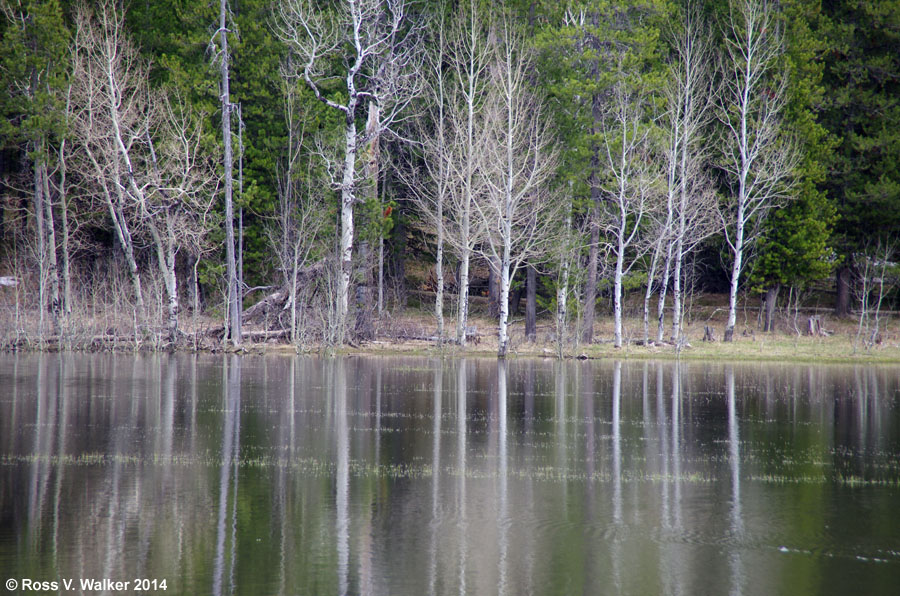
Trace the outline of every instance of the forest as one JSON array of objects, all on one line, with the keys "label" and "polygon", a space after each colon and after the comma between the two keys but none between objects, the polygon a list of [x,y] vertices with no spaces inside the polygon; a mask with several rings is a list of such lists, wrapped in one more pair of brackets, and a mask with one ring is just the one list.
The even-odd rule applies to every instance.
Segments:
[{"label": "forest", "polygon": [[[771,331],[776,308],[798,311],[814,296],[840,316],[859,315],[872,342],[878,333],[878,314],[896,300],[900,201],[900,0],[503,0],[131,0],[0,0],[0,328],[4,346],[47,342],[75,346],[113,335],[147,346],[195,345],[202,334],[234,348],[253,338],[277,338],[299,347],[347,345],[374,338],[374,322],[414,306],[432,312],[430,339],[465,346],[472,336],[471,309],[476,297],[486,296],[500,357],[510,350],[510,326],[524,305],[525,338],[534,341],[538,315],[553,326],[550,336],[561,356],[568,342],[597,342],[596,321],[612,320],[612,343],[683,344],[686,302],[697,292],[727,295],[722,341],[733,342],[740,304],[758,304],[762,329]],[[642,323],[634,334],[623,330],[628,318]]]}]

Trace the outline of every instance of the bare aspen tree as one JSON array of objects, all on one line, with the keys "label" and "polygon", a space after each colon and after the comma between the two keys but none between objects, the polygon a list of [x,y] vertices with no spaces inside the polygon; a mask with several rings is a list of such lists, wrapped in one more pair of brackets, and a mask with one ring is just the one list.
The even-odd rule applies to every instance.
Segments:
[{"label": "bare aspen tree", "polygon": [[443,72],[443,61],[446,53],[445,24],[442,10],[438,33],[437,53],[429,62],[430,71],[433,77],[431,87],[435,101],[435,123],[436,159],[429,162],[433,180],[435,181],[435,224],[437,238],[436,263],[435,313],[439,341],[443,342],[445,335],[443,309],[444,279],[443,275],[444,255],[444,204],[448,189],[450,169],[445,158],[447,139],[446,122],[444,116],[446,97]]},{"label": "bare aspen tree", "polygon": [[36,156],[33,166],[34,182],[34,207],[37,236],[37,258],[39,266],[39,336],[44,337],[44,319],[49,305],[54,333],[59,333],[59,315],[58,311],[59,295],[58,272],[52,200],[49,191],[49,176],[47,162],[47,138],[40,138],[32,145]]},{"label": "bare aspen tree", "polygon": [[457,316],[457,343],[465,347],[468,319],[469,267],[472,253],[477,243],[477,235],[473,229],[474,203],[484,190],[483,180],[477,175],[481,157],[480,152],[485,148],[479,137],[483,135],[480,125],[484,88],[489,75],[488,69],[491,61],[491,53],[488,43],[487,32],[491,19],[480,13],[474,0],[470,0],[467,11],[460,16],[451,46],[451,61],[455,86],[459,94],[451,112],[447,114],[454,132],[456,158],[451,161],[454,176],[457,180],[450,198],[450,203],[455,234],[448,234],[448,240],[455,249],[459,258],[459,272]]},{"label": "bare aspen tree", "polygon": [[459,156],[454,154],[457,130],[451,125],[458,121],[451,119],[457,97],[450,89],[444,69],[448,54],[447,27],[444,10],[440,10],[434,26],[432,45],[435,49],[426,56],[426,80],[424,89],[427,95],[428,108],[415,129],[421,148],[423,169],[422,173],[403,174],[419,209],[428,225],[435,230],[436,239],[435,266],[435,299],[434,312],[437,324],[438,341],[443,344],[445,332],[443,308],[445,285],[443,272],[447,214],[445,213],[455,178],[452,161]]},{"label": "bare aspen tree", "polygon": [[679,191],[680,196],[676,204],[673,255],[673,309],[671,341],[679,345],[684,342],[683,327],[686,280],[692,273],[685,274],[685,261],[708,238],[722,231],[719,199],[714,185],[700,160],[692,164],[689,160],[685,176],[685,188]]},{"label": "bare aspen tree", "polygon": [[[68,193],[67,164],[70,149],[67,145],[67,139],[64,135],[59,144],[57,158],[59,170],[57,184],[57,189],[60,205],[62,268],[63,288],[62,313],[67,322],[72,313],[73,306],[71,272],[71,234],[69,220],[69,198]],[[71,96],[71,81],[67,88],[64,116],[66,130],[69,130],[72,111]]]},{"label": "bare aspen tree", "polygon": [[728,219],[725,223],[725,238],[733,257],[731,272],[728,318],[723,341],[732,342],[736,322],[737,298],[745,251],[755,243],[762,222],[772,207],[788,196],[792,185],[791,175],[798,161],[798,153],[794,143],[782,134],[781,117],[787,97],[787,75],[778,68],[778,60],[783,51],[782,35],[776,16],[777,4],[764,0],[732,0],[728,17],[723,25],[726,45],[726,54],[722,75],[723,86],[719,118],[724,128],[723,159],[721,165],[732,187],[728,205]]},{"label": "bare aspen tree", "polygon": [[[659,294],[658,317],[662,318],[662,310],[665,299],[665,290],[669,274],[672,250],[671,246],[672,236],[673,194],[667,188],[665,208],[661,209],[659,214],[649,213],[647,235],[650,240],[651,252],[650,266],[647,273],[647,280],[643,304],[643,341],[645,345],[649,343],[649,324],[650,302],[654,288],[660,259],[664,260],[664,267],[659,279],[658,296]],[[667,184],[668,182],[669,172],[667,172]],[[657,338],[658,342],[663,340]]]},{"label": "bare aspen tree", "polygon": [[[443,39],[439,52],[446,56],[439,62],[436,58],[432,63],[432,111],[429,115],[430,123],[420,127],[426,178],[430,179],[430,190],[424,187],[416,192],[418,206],[430,224],[436,226],[446,245],[458,259],[458,280],[456,341],[463,347],[466,343],[470,261],[482,238],[476,221],[475,204],[486,192],[486,180],[479,172],[486,158],[487,132],[484,109],[492,57],[488,39],[491,17],[480,14],[476,2],[471,1],[461,9],[449,35],[442,23]],[[443,74],[446,63],[449,72]]]},{"label": "bare aspen tree", "polygon": [[[344,121],[344,136],[340,184],[341,233],[336,318],[338,343],[343,342],[348,310],[354,231],[353,207],[357,200],[356,164],[358,153],[369,141],[387,131],[400,119],[403,109],[416,93],[414,74],[418,51],[408,30],[404,30],[407,5],[403,0],[388,2],[381,0],[344,0],[335,4],[331,13],[326,14],[317,10],[306,0],[287,0],[276,5],[275,32],[298,58],[296,77],[302,77],[319,101],[342,114]],[[362,136],[357,132],[356,121],[360,111],[371,103],[378,105],[377,125]],[[343,100],[337,101],[325,95],[320,88],[323,81],[336,79],[342,80]]]},{"label": "bare aspen tree", "polygon": [[710,84],[711,67],[709,33],[703,26],[698,4],[689,3],[685,10],[684,20],[673,35],[675,59],[669,68],[665,93],[667,106],[662,118],[663,152],[665,159],[666,200],[658,231],[652,232],[656,238],[644,306],[644,336],[648,340],[649,304],[657,261],[662,258],[663,266],[658,290],[656,342],[662,342],[665,334],[665,303],[670,273],[673,279],[673,342],[680,336],[682,292],[681,288],[682,266],[684,255],[713,231],[715,204],[703,168],[705,155],[700,146],[703,129],[709,122],[716,95]]},{"label": "bare aspen tree", "polygon": [[530,258],[548,251],[555,240],[550,232],[558,223],[559,202],[550,200],[548,183],[557,163],[557,154],[540,100],[531,93],[528,73],[531,63],[523,39],[515,33],[511,24],[507,21],[498,31],[494,54],[493,73],[488,90],[485,125],[488,134],[485,145],[485,157],[479,173],[486,183],[486,193],[473,203],[483,232],[485,257],[499,264],[499,296],[498,357],[506,357],[509,347],[508,321],[510,283],[518,268]]},{"label": "bare aspen tree", "polygon": [[[707,27],[703,24],[699,4],[691,2],[685,9],[684,21],[675,36],[676,60],[670,70],[666,91],[668,104],[666,115],[667,146],[666,150],[667,166],[669,173],[669,192],[677,188],[673,284],[672,342],[680,342],[682,333],[682,270],[684,259],[690,250],[709,235],[717,225],[714,219],[716,200],[704,173],[706,155],[701,146],[703,139],[702,132],[709,122],[716,99],[716,89],[711,87],[712,63],[710,36]],[[660,330],[664,320],[660,317]]]},{"label": "bare aspen tree", "polygon": [[668,184],[670,172],[666,172],[667,184],[666,201],[657,212],[648,212],[646,235],[651,246],[650,267],[647,272],[647,285],[644,291],[643,326],[645,346],[650,340],[650,300],[657,285],[657,275],[661,259],[663,266],[662,271],[659,275],[658,298],[656,310],[659,323],[656,339],[657,343],[662,341],[662,323],[670,268],[672,263],[672,246],[673,236],[672,223],[674,211],[673,194]]},{"label": "bare aspen tree", "polygon": [[[124,142],[121,130],[142,131],[146,128],[143,104],[146,94],[137,93],[126,83],[128,75],[138,68],[139,58],[134,47],[129,44],[121,44],[122,17],[107,3],[103,3],[95,21],[94,14],[84,5],[78,7],[75,16],[75,61],[72,89],[72,129],[85,180],[99,189],[112,223],[116,238],[124,256],[135,299],[133,318],[137,321],[143,317],[144,303],[140,276],[137,265],[132,227],[134,206],[127,197],[127,172],[119,156],[119,143]],[[143,137],[143,132],[128,134],[128,143]]]},{"label": "bare aspen tree", "polygon": [[213,166],[200,156],[201,131],[197,119],[179,102],[172,102],[161,92],[150,92],[148,85],[149,69],[124,31],[124,17],[113,2],[101,4],[96,14],[81,7],[76,15],[79,58],[72,88],[82,109],[76,116],[76,139],[92,167],[90,181],[101,188],[128,259],[136,291],[140,291],[139,276],[134,258],[133,228],[149,235],[166,292],[167,328],[170,341],[177,340],[179,310],[175,258],[181,246],[199,246],[206,230],[211,198],[217,182]]},{"label": "bare aspen tree", "polygon": [[[857,282],[852,289],[859,302],[859,316],[856,335],[853,345],[854,353],[861,340],[867,350],[879,343],[880,321],[882,303],[886,294],[897,284],[897,273],[894,258],[896,245],[894,241],[886,241],[879,239],[874,246],[868,243],[859,254],[855,255],[855,262],[860,263],[857,274]],[[873,309],[873,292],[878,287]]]},{"label": "bare aspen tree", "polygon": [[[288,63],[282,65],[284,111],[288,134],[285,155],[278,165],[278,182],[279,210],[275,233],[269,236],[275,248],[283,278],[282,286],[287,288],[288,299],[286,307],[290,308],[290,339],[295,346],[301,342],[298,314],[299,305],[298,282],[301,271],[310,264],[309,260],[319,247],[321,231],[326,221],[323,193],[315,186],[318,180],[311,170],[311,156],[304,154],[305,133],[303,104],[299,95],[296,80],[291,76],[295,69]],[[301,177],[301,160],[306,157],[309,170]]]},{"label": "bare aspen tree", "polygon": [[178,338],[178,314],[180,310],[176,266],[176,254],[184,247],[191,254],[200,254],[211,224],[212,202],[217,190],[219,180],[214,165],[201,151],[202,119],[196,117],[179,98],[171,100],[162,93],[153,94],[154,103],[152,115],[154,129],[148,132],[146,149],[148,154],[146,191],[134,194],[134,200],[138,201],[143,225],[148,229],[154,242],[158,265],[166,287],[169,341],[176,342]]},{"label": "bare aspen tree", "polygon": [[636,263],[634,256],[647,248],[641,245],[641,229],[644,218],[654,208],[655,186],[658,175],[653,171],[648,122],[645,117],[645,99],[639,90],[628,88],[624,73],[620,73],[608,108],[607,121],[604,125],[604,137],[602,151],[603,164],[608,170],[608,180],[603,189],[607,199],[604,203],[605,225],[608,246],[615,259],[614,286],[614,346],[620,348],[623,342],[622,311],[622,289],[624,277]]}]

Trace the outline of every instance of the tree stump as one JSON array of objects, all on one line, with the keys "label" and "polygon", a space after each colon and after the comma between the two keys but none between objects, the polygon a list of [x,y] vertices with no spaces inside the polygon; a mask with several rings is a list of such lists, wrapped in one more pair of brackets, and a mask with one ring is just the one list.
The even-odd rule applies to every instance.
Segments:
[{"label": "tree stump", "polygon": [[823,335],[821,321],[820,317],[817,315],[808,318],[807,325],[807,335],[812,336],[818,336]]},{"label": "tree stump", "polygon": [[705,325],[704,328],[704,332],[703,341],[708,342],[712,342],[716,341],[715,337],[715,333],[712,327]]}]

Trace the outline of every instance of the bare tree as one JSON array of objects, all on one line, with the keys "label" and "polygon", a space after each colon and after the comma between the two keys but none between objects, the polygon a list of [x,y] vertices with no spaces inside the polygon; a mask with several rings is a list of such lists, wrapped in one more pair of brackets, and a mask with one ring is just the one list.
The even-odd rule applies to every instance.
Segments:
[{"label": "bare tree", "polygon": [[434,38],[432,42],[435,49],[426,56],[426,78],[425,89],[429,107],[417,124],[416,131],[422,152],[423,173],[400,174],[406,178],[407,186],[411,189],[417,206],[429,226],[435,230],[436,237],[435,270],[435,316],[437,323],[437,334],[439,342],[443,342],[445,334],[443,308],[445,284],[443,274],[446,219],[445,210],[454,180],[452,163],[454,135],[458,132],[451,128],[450,113],[454,108],[455,97],[449,87],[444,69],[448,53],[447,28],[444,9],[440,11],[434,26]]},{"label": "bare tree", "polygon": [[608,119],[604,126],[604,135],[602,159],[608,171],[608,179],[603,188],[606,199],[604,203],[604,218],[607,240],[611,253],[615,258],[614,289],[614,346],[620,348],[623,342],[622,315],[622,289],[624,277],[638,260],[634,258],[648,248],[641,241],[642,224],[645,217],[654,207],[655,187],[658,175],[652,168],[649,124],[646,117],[646,99],[640,89],[629,89],[624,75],[621,71],[608,107]]},{"label": "bare tree", "polygon": [[[645,345],[649,343],[649,324],[650,302],[656,283],[657,272],[660,259],[663,258],[664,264],[663,272],[660,276],[658,293],[659,297],[658,310],[658,318],[662,319],[669,269],[671,264],[672,246],[672,223],[674,207],[673,202],[673,192],[668,184],[671,172],[667,172],[667,188],[665,209],[659,209],[659,213],[649,213],[647,235],[650,240],[651,252],[650,266],[647,272],[647,279],[643,304],[643,341]],[[658,336],[657,343],[663,340]]]},{"label": "bare tree", "polygon": [[235,346],[240,346],[242,342],[241,318],[242,312],[241,288],[238,279],[238,271],[235,254],[234,214],[233,201],[233,160],[231,114],[235,107],[230,98],[230,86],[228,36],[228,0],[219,0],[219,26],[216,33],[219,37],[220,49],[217,55],[220,72],[220,97],[222,116],[223,155],[224,177],[225,223],[226,239],[227,313],[226,325],[232,342]]},{"label": "bare tree", "polygon": [[508,323],[510,282],[519,267],[530,258],[548,252],[555,241],[551,232],[561,214],[559,201],[551,201],[548,184],[557,164],[557,154],[540,100],[531,93],[528,74],[531,63],[523,39],[515,33],[510,23],[506,22],[498,32],[484,128],[488,131],[485,146],[485,158],[479,173],[484,180],[487,192],[473,203],[478,215],[478,224],[483,230],[483,251],[488,259],[499,263],[499,331],[498,356],[505,357],[509,347]]},{"label": "bare tree", "polygon": [[[667,137],[666,144],[668,194],[677,193],[675,209],[673,293],[672,342],[680,342],[682,333],[682,267],[686,255],[717,228],[716,214],[716,199],[705,173],[706,154],[702,148],[703,132],[708,123],[718,93],[711,86],[712,66],[710,35],[702,20],[699,3],[690,2],[686,8],[683,22],[674,36],[676,60],[670,69],[666,91],[668,106],[665,116]],[[657,340],[662,340],[663,318],[660,312]]]},{"label": "bare tree", "polygon": [[[276,5],[275,32],[298,58],[296,77],[302,77],[319,101],[343,115],[344,137],[340,184],[341,202],[340,275],[337,301],[338,341],[342,342],[348,307],[354,233],[353,207],[357,199],[356,163],[358,152],[372,139],[388,131],[399,120],[403,110],[416,93],[414,73],[418,50],[405,23],[407,6],[405,1],[386,2],[382,0],[345,0],[335,4],[333,13],[326,14],[317,10],[306,0],[287,0]],[[359,111],[371,103],[377,105],[378,115],[375,125],[362,136],[357,133],[356,121]],[[336,78],[342,80],[342,91],[347,95],[341,100],[335,100],[321,91],[322,83]]]},{"label": "bare tree", "polygon": [[[298,311],[300,300],[298,282],[301,271],[311,265],[310,260],[321,246],[320,234],[327,219],[323,194],[317,186],[318,178],[312,171],[311,155],[304,153],[305,136],[303,105],[295,82],[290,75],[294,70],[290,65],[283,65],[282,72],[285,117],[288,135],[285,156],[278,164],[279,206],[278,218],[270,240],[274,246],[283,277],[282,286],[287,288],[287,308],[290,308],[290,339],[296,345],[302,340],[298,322]],[[308,168],[304,176],[301,170],[301,162],[305,156]]]},{"label": "bare tree", "polygon": [[472,220],[475,202],[485,192],[484,179],[478,176],[478,170],[482,157],[481,152],[485,147],[481,125],[484,88],[488,79],[491,56],[487,33],[492,18],[479,13],[475,0],[470,0],[467,12],[462,12],[455,27],[454,38],[451,44],[451,63],[458,95],[446,114],[451,131],[452,155],[449,163],[457,183],[452,186],[448,205],[454,229],[447,237],[448,242],[453,246],[459,258],[457,326],[457,341],[461,346],[465,346],[468,317],[469,263],[474,248],[478,242]]},{"label": "bare tree", "polygon": [[149,235],[166,291],[169,339],[177,340],[179,306],[175,261],[179,247],[193,246],[196,253],[207,229],[211,200],[217,181],[213,165],[201,157],[199,147],[202,134],[198,121],[182,103],[170,101],[162,92],[151,92],[148,87],[149,69],[124,31],[124,16],[113,2],[103,2],[95,14],[82,5],[76,13],[76,43],[77,59],[73,88],[80,110],[74,117],[77,142],[91,168],[90,181],[101,189],[128,262],[140,308],[142,304],[139,274],[134,256],[134,233]]},{"label": "bare tree", "polygon": [[75,15],[75,61],[72,90],[72,128],[78,152],[77,159],[83,161],[84,180],[97,186],[110,216],[118,243],[125,259],[135,298],[135,322],[143,316],[144,302],[133,237],[134,207],[127,195],[127,176],[135,170],[122,162],[121,156],[128,153],[130,145],[144,138],[148,129],[145,82],[135,77],[135,72],[143,67],[135,47],[122,38],[123,17],[110,2],[104,2],[96,16],[84,5],[79,6]]},{"label": "bare tree", "polygon": [[178,314],[180,310],[176,266],[176,254],[183,248],[193,255],[202,251],[206,235],[211,228],[212,218],[211,211],[219,180],[214,165],[201,150],[202,121],[177,97],[173,100],[161,93],[151,95],[154,101],[152,115],[153,129],[147,131],[146,146],[148,162],[145,167],[147,180],[140,192],[133,192],[132,199],[138,202],[142,225],[148,229],[154,245],[159,269],[166,287],[169,340],[174,342],[178,339]]},{"label": "bare tree", "polygon": [[726,241],[733,256],[729,302],[729,313],[723,341],[732,342],[736,321],[737,295],[745,250],[755,243],[762,223],[771,208],[789,196],[792,184],[791,175],[798,161],[798,152],[794,143],[782,134],[781,117],[787,97],[787,76],[778,66],[778,60],[783,51],[783,39],[776,15],[777,5],[765,0],[732,0],[728,17],[723,26],[726,45],[726,55],[722,75],[723,88],[719,118],[724,128],[723,158],[721,165],[732,186],[725,232]]},{"label": "bare tree", "polygon": [[715,187],[700,161],[692,162],[688,159],[684,188],[679,193],[680,197],[676,204],[675,225],[675,243],[673,249],[673,303],[672,334],[670,338],[673,343],[680,344],[684,341],[683,326],[685,307],[686,278],[691,277],[692,273],[685,274],[685,261],[708,238],[722,230],[719,200]]},{"label": "bare tree", "polygon": [[[859,303],[859,315],[857,332],[854,344],[854,352],[862,339],[865,349],[870,349],[879,341],[881,307],[885,296],[897,283],[897,264],[893,261],[896,247],[895,242],[879,240],[874,246],[866,246],[861,254],[856,255],[856,262],[860,264],[856,283],[853,288]],[[877,287],[877,297],[872,296]]]},{"label": "bare tree", "polygon": [[[67,169],[71,149],[67,139],[64,135],[59,144],[57,155],[58,173],[56,189],[60,204],[61,242],[63,289],[62,314],[68,323],[73,307],[71,267],[71,231],[69,215],[69,203]],[[66,91],[66,99],[64,111],[65,125],[66,130],[69,129],[72,112],[71,93],[71,80]]]}]

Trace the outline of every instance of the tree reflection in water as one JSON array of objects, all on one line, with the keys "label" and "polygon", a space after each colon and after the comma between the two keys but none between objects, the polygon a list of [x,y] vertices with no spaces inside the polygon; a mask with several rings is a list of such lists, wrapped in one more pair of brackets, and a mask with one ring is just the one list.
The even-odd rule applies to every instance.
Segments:
[{"label": "tree reflection in water", "polygon": [[345,594],[588,593],[601,584],[607,593],[889,593],[900,575],[895,491],[900,482],[900,379],[888,368],[638,362],[583,362],[349,358],[333,359],[237,356],[52,354],[0,356],[0,512],[0,567],[13,576],[52,579],[58,577],[165,577],[172,593],[326,593]]}]

